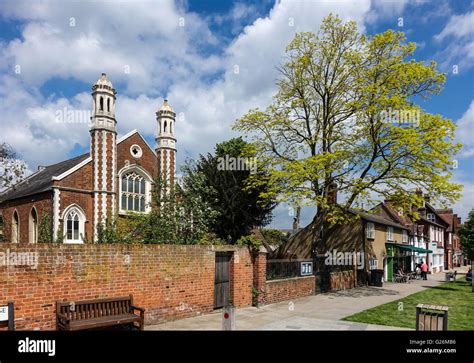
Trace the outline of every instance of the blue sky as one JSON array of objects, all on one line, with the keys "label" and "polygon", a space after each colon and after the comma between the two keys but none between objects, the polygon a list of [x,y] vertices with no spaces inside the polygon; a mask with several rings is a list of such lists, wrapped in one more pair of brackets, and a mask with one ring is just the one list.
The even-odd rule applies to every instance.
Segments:
[{"label": "blue sky", "polygon": [[[117,115],[119,135],[137,127],[153,147],[156,128],[154,113],[166,97],[179,115],[176,129],[178,141],[178,163],[211,150],[216,143],[236,135],[231,129],[232,123],[250,108],[266,106],[275,92],[276,68],[282,61],[285,46],[297,31],[316,31],[324,17],[331,12],[356,21],[365,34],[374,34],[390,28],[404,32],[409,40],[419,44],[414,57],[418,60],[436,60],[440,69],[448,75],[442,94],[420,103],[425,110],[450,118],[458,124],[457,138],[465,145],[458,157],[459,168],[455,170],[455,180],[465,185],[464,196],[454,207],[464,218],[474,205],[474,39],[474,0],[418,0],[412,1],[328,0],[234,1],[205,0],[201,1],[24,1],[5,0],[0,5],[0,77],[1,141],[9,141],[34,172],[38,165],[46,165],[89,151],[87,123],[63,124],[54,121],[57,110],[68,109],[89,110],[91,106],[90,87],[103,71],[108,74],[118,92]],[[284,228],[292,225],[287,206],[282,205],[276,211],[274,225]],[[312,210],[304,210],[303,223],[310,221]]]}]

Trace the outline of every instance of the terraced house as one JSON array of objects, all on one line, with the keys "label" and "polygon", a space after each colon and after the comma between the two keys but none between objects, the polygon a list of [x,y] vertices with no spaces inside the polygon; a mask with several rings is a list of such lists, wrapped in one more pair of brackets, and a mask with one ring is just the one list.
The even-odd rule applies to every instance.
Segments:
[{"label": "terraced house", "polygon": [[323,263],[321,258],[325,253],[334,251],[347,252],[359,252],[364,254],[364,268],[357,271],[359,282],[364,281],[370,270],[383,270],[384,281],[393,281],[394,275],[401,271],[405,273],[415,271],[416,267],[422,260],[427,262],[430,272],[434,273],[441,272],[450,267],[445,266],[445,245],[447,241],[456,239],[449,229],[450,225],[445,219],[449,219],[449,214],[436,210],[429,202],[429,198],[425,197],[422,207],[417,209],[419,216],[416,220],[410,217],[408,212],[394,207],[390,201],[381,202],[369,211],[357,210],[353,209],[346,211],[349,221],[331,226],[326,230],[325,243],[321,237],[321,221],[317,220],[304,228],[292,237],[277,253],[280,258],[316,259],[316,264]]},{"label": "terraced house", "polygon": [[161,177],[166,180],[168,186],[173,186],[175,179],[176,144],[175,129],[176,114],[166,100],[156,113],[157,133],[155,150],[149,146],[142,135],[136,129],[121,137],[117,137],[115,112],[116,100],[116,91],[104,72],[92,87],[92,111],[90,131],[90,152],[56,164],[43,167],[20,183],[5,191],[0,197],[0,213],[3,218],[4,228],[4,241],[15,243],[37,243],[39,224],[45,214],[50,218],[53,236],[61,236],[64,243],[80,243],[97,238],[97,226],[112,216],[120,216],[132,211],[138,213],[147,213],[151,206],[151,189],[155,177]]}]

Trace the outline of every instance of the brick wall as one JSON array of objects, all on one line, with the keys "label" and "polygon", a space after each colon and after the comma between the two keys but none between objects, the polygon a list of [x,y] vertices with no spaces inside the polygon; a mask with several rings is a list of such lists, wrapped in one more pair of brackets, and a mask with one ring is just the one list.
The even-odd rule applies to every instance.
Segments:
[{"label": "brick wall", "polygon": [[253,277],[253,286],[255,290],[256,295],[252,297],[254,298],[253,305],[265,304],[266,278],[266,253],[258,253],[253,256],[254,260],[253,261],[253,270],[254,268]]},{"label": "brick wall", "polygon": [[266,282],[265,287],[264,303],[269,304],[284,301],[315,294],[315,284],[316,280],[314,275],[310,276],[307,276],[276,280],[271,280]]},{"label": "brick wall", "polygon": [[331,291],[343,290],[352,288],[356,287],[357,282],[357,278],[355,270],[350,270],[352,271],[348,271],[334,272],[330,273],[330,279],[329,283]]},{"label": "brick wall", "polygon": [[[104,245],[88,244],[78,245],[56,244],[32,244],[28,245],[2,244],[0,248],[0,304],[13,300],[15,304],[15,321],[17,330],[55,330],[55,302],[123,296],[133,294],[135,304],[146,309],[146,323],[151,324],[205,313],[213,310],[214,290],[215,256],[215,248],[204,246],[151,245]],[[253,268],[250,254],[246,248],[233,248],[234,254],[231,265],[231,296],[235,306],[249,306],[252,301]],[[31,252],[39,254],[37,269],[29,266],[5,266],[1,260],[8,253]]]},{"label": "brick wall", "polygon": [[35,207],[38,218],[38,225],[39,225],[43,214],[51,214],[52,210],[52,196],[50,192],[43,193],[11,201],[5,202],[1,210],[4,222],[4,237],[7,242],[11,242],[11,235],[12,219],[14,211],[17,211],[19,219],[19,230],[20,228],[19,239],[19,243],[29,243],[30,215],[33,207],[34,209]]}]

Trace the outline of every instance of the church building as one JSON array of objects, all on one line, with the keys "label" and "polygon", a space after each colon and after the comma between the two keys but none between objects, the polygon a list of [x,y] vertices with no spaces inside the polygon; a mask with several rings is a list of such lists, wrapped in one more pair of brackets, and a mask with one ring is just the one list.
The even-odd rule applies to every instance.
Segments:
[{"label": "church building", "polygon": [[152,185],[155,178],[160,177],[167,181],[166,185],[173,186],[175,181],[176,146],[175,127],[176,114],[166,100],[156,113],[157,133],[155,150],[149,146],[141,134],[136,129],[121,137],[117,137],[115,112],[116,100],[116,91],[104,72],[92,88],[92,96],[93,104],[90,131],[90,152],[62,162],[44,167],[0,195],[0,213],[4,223],[3,233],[5,242],[20,243],[36,243],[38,239],[39,224],[44,213],[49,215],[52,225],[53,238],[63,235],[63,243],[81,243],[95,240],[97,236],[97,226],[109,218],[124,215],[131,211],[139,213],[146,213],[150,210]]}]

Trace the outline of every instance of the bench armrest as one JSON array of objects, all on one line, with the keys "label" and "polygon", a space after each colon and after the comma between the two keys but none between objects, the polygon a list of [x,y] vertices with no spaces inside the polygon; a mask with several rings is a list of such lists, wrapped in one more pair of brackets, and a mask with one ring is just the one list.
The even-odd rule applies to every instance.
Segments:
[{"label": "bench armrest", "polygon": [[140,315],[143,316],[145,312],[145,309],[144,309],[140,307],[134,306],[133,305],[131,306],[130,307],[133,313],[136,310],[140,311]]},{"label": "bench armrest", "polygon": [[69,323],[70,319],[67,315],[63,314],[58,312],[57,315],[57,319],[63,323]]}]

